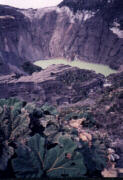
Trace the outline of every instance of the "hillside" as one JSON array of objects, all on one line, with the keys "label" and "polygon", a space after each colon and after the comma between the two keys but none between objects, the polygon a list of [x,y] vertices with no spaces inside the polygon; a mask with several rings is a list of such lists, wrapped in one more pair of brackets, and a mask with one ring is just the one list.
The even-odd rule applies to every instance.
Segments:
[{"label": "hillside", "polygon": [[[59,178],[63,179],[70,178],[112,178],[123,177],[123,70],[123,0],[63,0],[57,7],[53,7],[38,9],[20,9],[4,5],[0,5],[0,179],[10,178],[29,179],[35,178],[46,179]],[[80,69],[80,62],[78,67],[62,64],[53,64],[45,68],[34,65],[34,61],[41,60],[54,59],[58,61],[58,59],[72,61],[79,59],[77,62],[83,61],[107,65],[116,70],[113,75],[105,76],[92,70]]]}]

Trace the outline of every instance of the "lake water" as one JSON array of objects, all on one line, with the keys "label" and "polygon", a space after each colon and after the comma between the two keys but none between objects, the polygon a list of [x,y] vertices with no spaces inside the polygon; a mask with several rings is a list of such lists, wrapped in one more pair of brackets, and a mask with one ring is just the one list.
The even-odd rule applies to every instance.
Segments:
[{"label": "lake water", "polygon": [[113,73],[114,73],[118,72],[112,69],[108,66],[99,64],[91,63],[86,62],[77,60],[73,61],[68,61],[64,59],[51,59],[49,60],[39,60],[34,63],[34,64],[43,68],[44,69],[53,64],[62,64],[69,65],[75,67],[77,67],[81,69],[93,70],[97,73],[100,73],[106,76],[107,76]]}]

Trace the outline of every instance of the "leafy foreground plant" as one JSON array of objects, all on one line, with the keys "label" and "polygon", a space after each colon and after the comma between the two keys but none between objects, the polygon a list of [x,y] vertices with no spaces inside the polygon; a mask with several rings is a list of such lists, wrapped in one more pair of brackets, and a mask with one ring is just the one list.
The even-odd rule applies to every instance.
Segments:
[{"label": "leafy foreground plant", "polygon": [[95,173],[96,171],[101,172],[107,164],[107,153],[106,148],[103,142],[102,144],[98,139],[93,138],[91,147],[90,148],[86,142],[82,142],[83,146],[84,147],[80,150],[83,155],[85,164],[89,174],[90,174],[90,175]]},{"label": "leafy foreground plant", "polygon": [[16,152],[18,157],[12,160],[12,165],[15,173],[17,177],[26,178],[37,178],[46,176],[51,177],[59,177],[57,178],[64,177],[82,177],[86,172],[86,168],[83,162],[83,158],[82,154],[76,151],[77,145],[71,139],[67,138],[60,137],[59,140],[59,144],[52,148],[48,150],[46,146],[45,139],[38,134],[36,134],[28,141],[27,146],[19,146]]},{"label": "leafy foreground plant", "polygon": [[[79,136],[79,132],[74,128],[70,126],[69,121],[71,118],[75,118],[74,121],[81,117],[82,118],[86,118],[87,122],[86,110],[84,111],[80,109],[74,110],[75,113],[71,115],[70,113],[63,113],[61,117],[55,107],[46,104],[38,108],[35,103],[25,103],[18,100],[14,98],[8,99],[1,99],[0,102],[0,171],[5,173],[8,172],[7,167],[9,159],[10,165],[13,164],[13,169],[17,177],[58,177],[81,177],[85,175],[92,177],[98,171],[98,177],[101,172],[106,166],[106,162],[107,158],[105,142],[101,137],[100,139],[98,135],[96,139],[94,137],[95,133],[92,133],[92,141],[88,143],[84,143],[82,138]],[[65,116],[70,114],[70,118],[66,121]],[[12,155],[17,155],[17,157],[12,161]],[[86,135],[82,133],[86,131],[81,131],[81,135],[83,136]],[[33,136],[28,140],[29,136]],[[90,118],[88,123],[91,123]],[[40,133],[43,137],[39,136]],[[17,150],[15,154],[15,149]]]},{"label": "leafy foreground plant", "polygon": [[0,102],[0,170],[5,170],[7,166],[8,162],[8,161],[14,153],[14,149],[12,146],[12,144],[16,144],[17,142],[24,141],[24,139],[28,136],[30,132],[29,127],[30,120],[28,112],[24,109],[23,108],[23,103],[16,99],[11,98],[7,100],[5,99],[1,99]]},{"label": "leafy foreground plant", "polygon": [[39,119],[46,116],[46,114],[57,114],[57,112],[55,108],[47,104],[39,108],[33,103],[26,103],[15,98],[10,98],[8,99],[0,99],[0,171],[5,171],[7,167],[8,163],[8,161],[14,154],[14,150],[20,143],[25,144],[25,143],[30,136],[30,132],[31,133],[35,134],[35,131],[39,131],[42,132],[42,130]]}]

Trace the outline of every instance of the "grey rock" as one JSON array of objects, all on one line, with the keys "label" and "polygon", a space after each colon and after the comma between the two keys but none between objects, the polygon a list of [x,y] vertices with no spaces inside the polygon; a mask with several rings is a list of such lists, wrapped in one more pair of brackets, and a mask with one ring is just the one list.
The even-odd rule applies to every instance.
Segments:
[{"label": "grey rock", "polygon": [[[104,16],[101,10],[97,11],[93,11],[93,9],[89,11],[82,10],[75,13],[66,6],[60,7],[62,8],[57,7],[37,9],[26,9],[28,10],[13,8],[15,7],[4,6],[0,5],[0,51],[3,55],[2,66],[1,74],[5,72],[8,73],[12,71],[24,71],[19,67],[26,61],[34,62],[39,59],[47,59],[52,58],[63,57],[68,59],[73,60],[77,58],[84,61],[100,63],[109,65],[113,68],[119,68],[123,63],[122,52],[123,54],[123,38],[118,37],[118,35],[111,31],[110,21],[105,18],[109,18],[111,15],[106,11]],[[7,64],[7,66],[4,65]]]},{"label": "grey rock", "polygon": [[[47,68],[47,69],[43,70],[40,72],[36,72],[29,76],[21,76],[20,78],[16,78],[16,75],[10,75],[0,76],[0,98],[17,97],[29,102],[35,101],[36,102],[42,105],[45,101],[46,102],[56,105],[62,105],[66,103],[69,104],[75,103],[89,96],[90,89],[94,89],[95,93],[101,89],[104,79],[103,81],[104,76],[97,74],[92,71],[79,69],[79,68],[69,66],[61,65],[52,65]],[[53,76],[51,72],[53,72]]]}]

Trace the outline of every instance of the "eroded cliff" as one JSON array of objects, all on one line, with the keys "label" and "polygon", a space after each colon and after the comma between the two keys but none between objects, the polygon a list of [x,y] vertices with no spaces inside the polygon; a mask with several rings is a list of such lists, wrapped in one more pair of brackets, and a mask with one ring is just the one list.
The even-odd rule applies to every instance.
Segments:
[{"label": "eroded cliff", "polygon": [[[70,1],[69,5],[64,3],[64,0],[60,7],[45,8],[41,9],[19,9],[7,6],[0,6],[0,48],[1,56],[3,68],[7,62],[10,70],[14,66],[20,67],[25,61],[34,61],[40,59],[44,59],[60,57],[64,57],[71,60],[78,59],[86,61],[100,63],[109,65],[113,68],[119,68],[119,66],[123,64],[122,53],[123,51],[122,46],[123,48],[122,18],[121,13],[115,13],[116,15],[111,19],[113,12],[116,12],[116,7],[114,8],[110,4],[111,2],[104,6],[93,8],[92,4],[88,4],[89,7],[80,6],[76,5],[74,1]],[[78,9],[73,10],[71,4]],[[8,54],[7,57],[3,56],[3,54]],[[77,8],[78,7],[84,7],[82,8]]]}]

